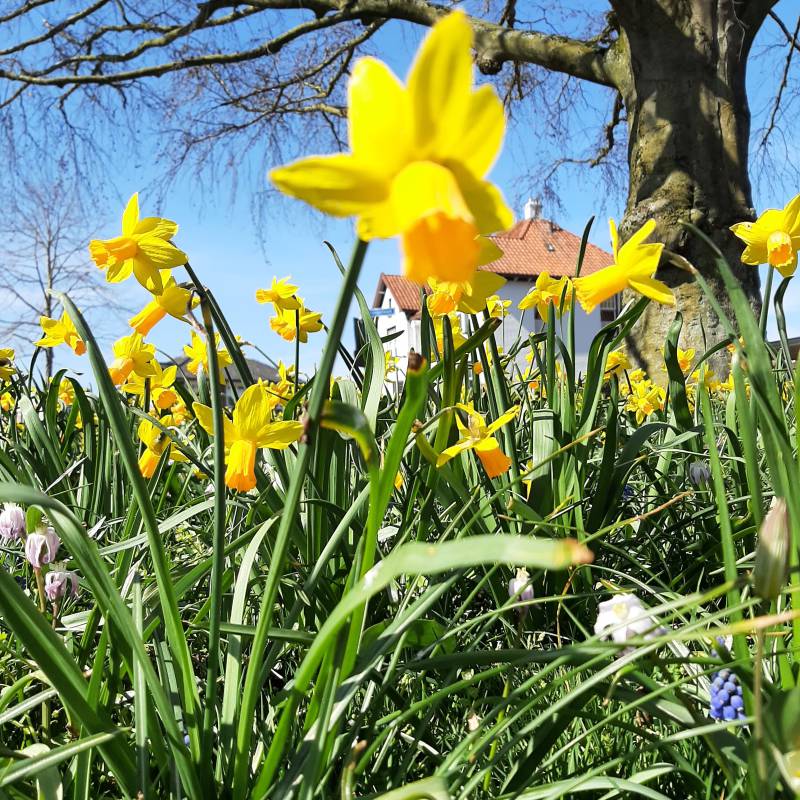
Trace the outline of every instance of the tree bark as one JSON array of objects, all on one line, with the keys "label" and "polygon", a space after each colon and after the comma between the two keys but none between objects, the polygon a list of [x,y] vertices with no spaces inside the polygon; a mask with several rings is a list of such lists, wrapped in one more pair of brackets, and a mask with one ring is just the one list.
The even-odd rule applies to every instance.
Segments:
[{"label": "tree bark", "polygon": [[[629,134],[630,186],[621,232],[623,240],[651,217],[658,223],[652,240],[664,242],[667,249],[684,257],[700,270],[728,314],[730,305],[708,246],[680,223],[689,221],[709,236],[723,252],[756,310],[761,307],[759,269],[741,264],[742,245],[728,229],[733,223],[754,218],[748,168],[750,114],[745,88],[746,59],[757,26],[748,27],[736,15],[731,0],[636,0],[618,4],[620,35],[618,43],[618,83],[626,109]],[[698,357],[709,347],[727,337],[722,325],[690,274],[663,261],[656,276],[672,287],[684,319],[681,347],[695,347]],[[628,342],[630,354],[655,379],[663,372],[662,348],[676,309],[651,302]]]},{"label": "tree bark", "polygon": [[[624,240],[651,217],[657,222],[653,241],[663,241],[667,249],[684,257],[701,271],[727,313],[731,308],[708,246],[680,223],[690,222],[708,235],[723,252],[756,310],[761,307],[759,269],[741,264],[742,245],[728,229],[733,223],[754,218],[747,155],[751,119],[744,85],[747,56],[755,30],[748,30],[734,12],[733,3],[722,0],[698,0],[694,2],[638,0],[618,6],[620,37],[617,46],[620,58],[619,86],[628,116],[630,183],[621,233]],[[680,346],[696,348],[698,357],[726,336],[723,326],[690,274],[663,261],[656,276],[673,288],[684,322]],[[655,379],[664,371],[662,349],[676,309],[652,302],[629,338],[629,354]]]}]

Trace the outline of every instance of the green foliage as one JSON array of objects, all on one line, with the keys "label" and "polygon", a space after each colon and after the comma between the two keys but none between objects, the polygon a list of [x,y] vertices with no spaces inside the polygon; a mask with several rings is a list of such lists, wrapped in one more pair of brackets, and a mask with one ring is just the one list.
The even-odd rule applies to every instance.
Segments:
[{"label": "green foliage", "polygon": [[[148,413],[113,387],[96,341],[68,298],[61,298],[87,345],[95,391],[59,374],[50,386],[12,377],[8,388],[19,412],[0,415],[0,499],[25,507],[29,532],[46,523],[59,532],[66,568],[80,575],[79,596],[51,605],[40,594],[43,578],[26,563],[20,543],[0,540],[0,791],[13,798],[188,797],[383,798],[701,797],[752,798],[794,795],[800,746],[793,595],[799,584],[800,509],[796,383],[785,333],[773,352],[723,260],[718,262],[738,315],[727,323],[736,353],[725,388],[707,378],[728,359],[723,348],[697,358],[698,382],[679,363],[680,314],[667,339],[658,405],[638,423],[629,403],[636,380],[630,370],[608,375],[605,364],[645,308],[646,300],[631,304],[592,343],[585,376],[575,369],[574,334],[552,318],[543,333],[498,352],[495,319],[473,317],[459,348],[445,319],[439,359],[408,370],[398,395],[384,378],[383,346],[356,283],[367,247],[360,242],[348,267],[318,372],[282,408],[282,417],[303,419],[306,434],[296,446],[260,455],[255,490],[238,495],[225,488],[224,403],[214,361],[197,390],[213,410],[214,437],[192,423],[175,440],[190,462],[172,464],[164,453],[151,479],[140,475],[135,429]],[[787,500],[791,548],[789,583],[772,603],[755,597],[750,579],[760,526],[773,495]],[[490,422],[517,404],[520,416],[494,434],[512,463],[493,479],[471,449],[437,468],[437,455],[458,439],[456,403],[469,403]],[[594,632],[600,603],[620,593],[636,593],[649,610],[630,638]],[[709,677],[725,664],[744,687],[745,719],[726,724],[709,719]],[[352,298],[356,297],[368,339],[350,376],[330,382]],[[197,283],[208,344],[217,330],[246,382],[251,382],[242,351],[212,295]],[[432,320],[422,315],[424,352],[438,352]],[[525,565],[530,585],[509,592],[509,580]],[[75,397],[69,405],[59,399],[61,378],[71,382]],[[782,321],[783,284],[774,299]]]}]

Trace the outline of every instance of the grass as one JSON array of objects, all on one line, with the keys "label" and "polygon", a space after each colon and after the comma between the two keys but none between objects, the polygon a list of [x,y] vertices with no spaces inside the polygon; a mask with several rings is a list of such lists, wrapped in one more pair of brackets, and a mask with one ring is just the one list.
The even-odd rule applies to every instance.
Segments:
[{"label": "grass", "polygon": [[[772,349],[720,256],[719,263],[737,314],[727,325],[735,351],[730,391],[705,390],[702,372],[719,364],[719,352],[697,356],[700,383],[690,381],[678,364],[679,315],[665,344],[664,405],[639,423],[626,407],[630,375],[606,375],[606,356],[621,344],[648,301],[633,302],[594,339],[585,375],[575,373],[574,333],[552,315],[543,332],[498,353],[493,318],[471,317],[465,343],[456,348],[446,319],[440,353],[431,319],[423,312],[423,364],[405,374],[400,394],[384,378],[384,350],[356,284],[367,246],[360,242],[346,267],[320,366],[278,413],[304,422],[306,435],[290,449],[261,451],[256,489],[244,495],[225,490],[223,437],[210,437],[190,418],[173,435],[187,463],[170,462],[168,447],[151,479],[139,474],[136,427],[153,409],[113,387],[100,350],[78,309],[62,298],[88,348],[93,391],[71,380],[75,396],[70,405],[59,399],[61,373],[49,384],[36,379],[36,362],[8,382],[17,410],[0,415],[0,499],[25,506],[31,530],[42,516],[62,538],[61,559],[81,577],[78,597],[41,611],[36,576],[17,541],[0,542],[0,796],[192,798],[421,798],[696,797],[757,798],[795,795],[798,671],[793,647],[800,515],[796,376],[785,343]],[[471,451],[437,468],[437,454],[457,439],[457,402],[470,402],[490,421],[517,404],[520,415],[496,434],[511,463],[510,470],[492,479]],[[773,495],[787,499],[792,570],[776,601],[756,597],[750,577],[763,519]],[[623,642],[612,642],[594,632],[600,602],[619,592],[636,592],[661,627]],[[727,664],[744,687],[745,720],[722,724],[709,718],[709,676]],[[210,344],[218,332],[244,378],[249,375],[240,346],[208,287],[188,268],[201,304],[198,320]],[[184,401],[211,404],[218,432],[226,411],[214,361],[202,380],[180,386]],[[352,298],[357,298],[368,339],[361,353],[344,352],[341,338]],[[524,565],[534,596],[509,595],[508,582]],[[353,367],[330,383],[337,357]],[[692,481],[690,466],[707,465],[707,480]],[[531,355],[531,374],[523,376],[518,364]],[[783,284],[774,294],[781,321]]]}]

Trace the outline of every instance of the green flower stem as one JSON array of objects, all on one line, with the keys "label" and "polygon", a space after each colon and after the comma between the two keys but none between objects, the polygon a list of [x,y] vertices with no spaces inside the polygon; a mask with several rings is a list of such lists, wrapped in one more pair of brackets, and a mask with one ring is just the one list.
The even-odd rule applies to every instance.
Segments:
[{"label": "green flower stem", "polygon": [[[359,240],[356,245],[341,288],[327,342],[314,381],[308,405],[305,437],[298,448],[298,453],[285,499],[283,512],[274,545],[270,568],[263,593],[242,695],[234,757],[233,798],[241,800],[249,796],[250,751],[254,715],[263,680],[262,667],[277,594],[290,539],[291,528],[294,523],[313,449],[315,433],[318,427],[324,403],[328,395],[330,378],[352,299],[367,249],[367,243]],[[280,735],[287,736],[288,730],[277,730],[269,753],[282,752],[282,746],[275,746]]]}]

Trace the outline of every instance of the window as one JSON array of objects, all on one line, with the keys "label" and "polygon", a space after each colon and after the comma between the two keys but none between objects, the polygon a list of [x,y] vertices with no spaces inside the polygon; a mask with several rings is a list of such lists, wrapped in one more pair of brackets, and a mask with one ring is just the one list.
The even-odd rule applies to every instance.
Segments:
[{"label": "window", "polygon": [[611,298],[601,303],[600,310],[600,320],[602,325],[608,324],[614,321],[620,313],[621,307],[621,297],[618,293]]}]

